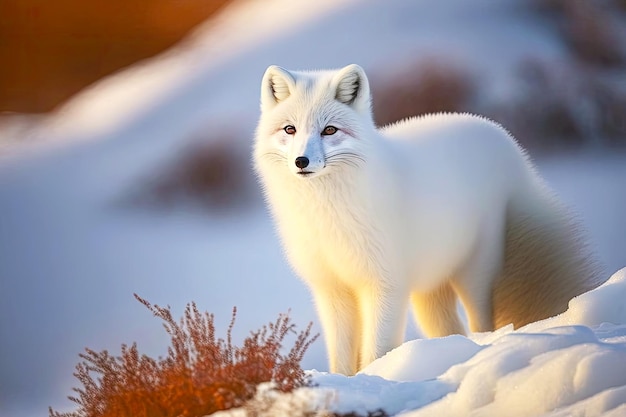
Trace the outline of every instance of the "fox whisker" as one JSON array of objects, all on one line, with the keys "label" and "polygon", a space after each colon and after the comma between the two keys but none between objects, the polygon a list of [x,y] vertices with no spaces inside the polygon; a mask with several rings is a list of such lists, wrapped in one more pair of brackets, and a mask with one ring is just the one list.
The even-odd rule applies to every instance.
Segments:
[{"label": "fox whisker", "polygon": [[273,163],[285,163],[287,159],[285,155],[281,153],[277,152],[270,151],[263,154],[262,153],[262,157]]},{"label": "fox whisker", "polygon": [[363,156],[357,153],[353,152],[349,152],[341,151],[343,152],[338,152],[327,155],[326,158],[327,165],[349,165],[353,167],[357,168],[363,163],[365,163],[365,160]]}]

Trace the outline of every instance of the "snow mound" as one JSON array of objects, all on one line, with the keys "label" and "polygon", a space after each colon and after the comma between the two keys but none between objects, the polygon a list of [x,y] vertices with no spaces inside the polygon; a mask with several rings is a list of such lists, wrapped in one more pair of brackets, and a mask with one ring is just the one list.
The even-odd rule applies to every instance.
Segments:
[{"label": "snow mound", "polygon": [[[494,416],[539,416],[564,406],[570,406],[596,396],[603,412],[618,405],[600,398],[614,395],[606,390],[626,386],[626,343],[609,344],[600,340],[590,328],[582,326],[569,326],[550,329],[537,333],[510,333],[485,348],[467,362],[456,365],[437,379],[448,383],[452,390],[448,395],[424,408],[408,415],[413,416],[458,415]],[[621,334],[626,336],[626,326],[621,326]]]},{"label": "snow mound", "polygon": [[553,326],[579,324],[590,326],[594,326],[603,323],[626,323],[626,267],[617,272],[607,281],[599,287],[571,300],[567,311],[561,315],[536,323],[528,325],[523,329],[532,329],[538,326]]},{"label": "snow mound", "polygon": [[330,407],[335,412],[354,411],[366,415],[368,411],[382,409],[391,415],[410,417],[437,416],[523,417],[538,416],[626,416],[626,267],[616,273],[600,287],[573,299],[563,314],[514,330],[510,326],[488,333],[407,342],[371,364],[353,378],[311,371],[313,379],[319,388],[334,390]]},{"label": "snow mound", "polygon": [[[365,368],[361,373],[371,375],[377,375],[389,380],[402,381],[417,381],[435,378],[450,368],[454,364],[464,362],[481,350],[481,346],[466,337],[458,335],[453,335],[444,338],[426,339],[420,339],[406,342],[400,347],[388,353],[383,360],[377,360]],[[409,364],[404,362],[408,358],[423,358],[428,357],[429,361],[414,361]],[[445,352],[445,354],[439,354],[435,352]]]}]

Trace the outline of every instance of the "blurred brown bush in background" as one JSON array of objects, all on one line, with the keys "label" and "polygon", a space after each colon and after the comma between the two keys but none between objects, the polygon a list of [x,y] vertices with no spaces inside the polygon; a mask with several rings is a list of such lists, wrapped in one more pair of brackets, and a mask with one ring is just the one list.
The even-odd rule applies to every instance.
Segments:
[{"label": "blurred brown bush in background", "polygon": [[604,2],[557,0],[536,0],[527,2],[528,10],[555,30],[568,53],[566,59],[550,60],[530,55],[521,61],[509,78],[510,87],[506,94],[495,97],[485,96],[483,89],[468,67],[454,63],[453,56],[423,57],[413,62],[396,64],[392,73],[386,70],[372,77],[373,110],[377,124],[383,125],[416,115],[437,112],[468,112],[482,114],[505,126],[524,146],[538,150],[556,150],[571,147],[624,147],[626,143],[626,49],[621,29],[626,19],[626,1],[616,0]]},{"label": "blurred brown bush in background", "polygon": [[556,27],[575,58],[584,63],[600,66],[616,66],[624,64],[623,48],[620,44],[617,29],[621,25],[620,16],[626,8],[626,3],[622,0],[615,0],[607,2],[601,2],[586,0],[575,1],[567,0],[534,0],[534,4],[537,11],[552,20],[552,24]]},{"label": "blurred brown bush in background", "polygon": [[0,0],[0,111],[43,112],[50,110],[89,84],[108,74],[142,59],[152,56],[169,47],[179,40],[193,27],[211,16],[230,0],[48,0]]},{"label": "blurred brown bush in background", "polygon": [[622,30],[626,17],[626,2],[619,0],[603,1],[535,0],[531,3],[531,10],[555,29],[569,52],[569,60],[548,62],[530,57],[517,68],[517,88],[507,102],[485,109],[484,113],[502,123],[527,146],[558,149],[565,146],[582,147],[623,147],[626,143],[626,122],[623,115],[626,110],[626,47]]},{"label": "blurred brown bush in background", "polygon": [[140,183],[139,189],[130,189],[125,201],[147,207],[175,208],[179,203],[191,203],[215,213],[228,211],[239,204],[245,203],[255,187],[252,183],[248,160],[249,154],[248,149],[235,145],[245,143],[245,136],[229,135],[219,138],[198,134],[197,136],[167,160],[152,169]]},{"label": "blurred brown bush in background", "polygon": [[373,110],[377,125],[385,125],[408,117],[435,112],[450,112],[467,110],[468,101],[472,95],[474,87],[471,79],[465,69],[445,62],[440,59],[426,59],[400,67],[394,75],[374,76],[372,80],[372,98]]}]

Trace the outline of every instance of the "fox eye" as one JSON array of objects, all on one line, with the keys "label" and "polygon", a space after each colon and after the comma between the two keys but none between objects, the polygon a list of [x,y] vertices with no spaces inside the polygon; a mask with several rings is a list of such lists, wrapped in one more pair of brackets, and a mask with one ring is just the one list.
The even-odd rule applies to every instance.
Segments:
[{"label": "fox eye", "polygon": [[290,135],[294,135],[296,132],[296,130],[294,126],[292,125],[286,125],[283,130],[288,134]]},{"label": "fox eye", "polygon": [[330,135],[334,135],[337,131],[338,130],[336,127],[332,126],[328,125],[330,126],[326,126],[322,132],[322,135],[325,136]]}]

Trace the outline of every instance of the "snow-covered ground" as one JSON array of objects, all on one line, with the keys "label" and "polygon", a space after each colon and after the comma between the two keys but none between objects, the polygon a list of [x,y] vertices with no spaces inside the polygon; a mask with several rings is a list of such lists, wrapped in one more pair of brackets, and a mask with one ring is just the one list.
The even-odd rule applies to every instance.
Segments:
[{"label": "snow-covered ground", "polygon": [[[626,322],[626,267],[616,273],[602,286],[574,299],[566,312],[558,316],[528,325],[515,331],[509,326],[494,332],[475,334],[468,337],[457,335],[434,339],[420,339],[407,342],[371,364],[354,377],[310,371],[315,388],[302,388],[292,395],[276,396],[259,389],[258,399],[276,397],[272,410],[264,415],[282,417],[297,415],[294,411],[301,407],[326,409],[339,413],[355,412],[364,416],[373,411],[382,410],[388,414],[406,417],[467,416],[503,416],[512,417],[535,416],[591,416],[620,417],[626,415],[626,325],[613,324]],[[219,414],[220,417],[245,417],[243,410],[231,410]]]},{"label": "snow-covered ground", "polygon": [[[234,304],[239,312],[234,335],[240,338],[288,310],[301,327],[317,319],[307,290],[286,265],[271,224],[259,198],[225,213],[208,213],[186,205],[165,212],[118,203],[147,176],[156,175],[162,165],[197,133],[219,128],[249,147],[258,112],[258,84],[265,68],[272,63],[291,68],[337,67],[356,61],[372,74],[395,69],[395,64],[437,55],[473,70],[485,95],[506,95],[512,70],[531,55],[553,60],[565,59],[566,50],[549,29],[520,7],[524,2],[475,1],[417,2],[410,0],[305,2],[286,0],[248,0],[235,3],[216,23],[206,25],[177,48],[101,82],[31,129],[19,129],[33,145],[16,146],[14,140],[0,153],[0,416],[25,417],[45,415],[48,404],[59,410],[72,406],[65,398],[76,384],[71,372],[83,348],[118,350],[121,343],[137,341],[141,350],[155,357],[164,353],[166,338],[160,323],[131,296],[135,292],[151,302],[171,306],[176,315],[193,299],[201,309],[215,313],[218,326],[225,331]],[[567,320],[539,323],[521,331],[409,342],[353,379],[323,373],[327,368],[322,341],[315,342],[303,362],[320,386],[337,389],[335,406],[367,410],[383,407],[393,413],[411,408],[416,415],[511,415],[586,415],[625,415],[626,335],[624,316],[624,282],[575,302]],[[608,272],[613,272],[626,265],[626,215],[626,155],[599,151],[537,160],[541,171],[563,198],[577,209]],[[410,325],[406,339],[414,340],[420,333]]]},{"label": "snow-covered ground", "polygon": [[507,327],[491,333],[476,334],[469,337],[453,336],[439,339],[410,341],[371,364],[352,380],[338,375],[314,373],[314,380],[322,388],[336,389],[330,406],[340,412],[356,410],[362,413],[381,408],[389,413],[408,417],[437,416],[616,416],[626,416],[626,326],[613,323],[626,323],[626,268],[617,273],[603,286],[572,301],[567,312],[547,320],[531,324],[516,331]]}]

